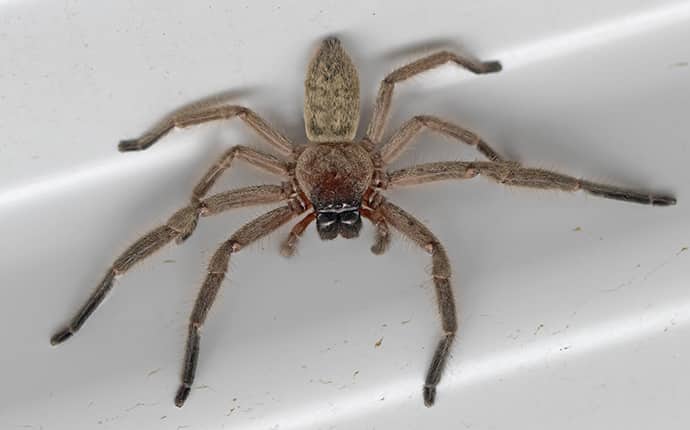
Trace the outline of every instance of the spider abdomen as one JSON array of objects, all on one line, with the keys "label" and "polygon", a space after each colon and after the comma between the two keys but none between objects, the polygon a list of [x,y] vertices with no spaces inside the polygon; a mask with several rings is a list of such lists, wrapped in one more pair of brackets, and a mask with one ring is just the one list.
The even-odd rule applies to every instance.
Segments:
[{"label": "spider abdomen", "polygon": [[322,43],[309,65],[305,82],[304,119],[306,132],[308,139],[313,142],[352,141],[355,136],[359,120],[360,110],[359,80],[357,70],[349,57],[336,38],[329,38]]}]

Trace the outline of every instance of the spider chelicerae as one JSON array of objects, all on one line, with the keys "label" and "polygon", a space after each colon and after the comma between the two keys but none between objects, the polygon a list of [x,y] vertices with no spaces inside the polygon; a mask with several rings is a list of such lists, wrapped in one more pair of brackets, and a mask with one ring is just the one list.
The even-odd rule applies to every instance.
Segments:
[{"label": "spider chelicerae", "polygon": [[[574,192],[581,190],[597,196],[637,203],[665,206],[676,204],[675,198],[627,189],[581,179],[548,170],[524,167],[517,162],[505,160],[475,133],[435,116],[419,115],[407,121],[387,141],[382,141],[395,84],[447,63],[453,63],[479,75],[501,71],[500,62],[481,62],[445,51],[429,55],[395,70],[381,82],[370,123],[363,139],[355,140],[360,114],[358,70],[335,37],[323,41],[309,64],[305,82],[304,120],[308,143],[296,145],[251,110],[243,106],[214,103],[178,111],[136,139],[121,141],[118,149],[123,152],[147,149],[170,131],[214,120],[239,118],[282,155],[277,156],[240,145],[228,149],[207,172],[193,190],[189,204],[172,215],[166,223],[144,235],[115,260],[96,290],[66,326],[51,338],[51,345],[62,343],[78,331],[111,290],[115,278],[171,241],[182,242],[192,234],[200,216],[212,216],[238,207],[283,202],[281,206],[247,223],[221,244],[212,257],[190,318],[180,386],[175,397],[175,404],[180,408],[189,395],[196,371],[200,346],[200,329],[226,275],[230,256],[301,215],[281,246],[283,256],[292,256],[301,233],[314,221],[320,239],[354,238],[359,235],[363,216],[375,225],[374,255],[383,253],[389,245],[391,227],[409,238],[432,256],[432,274],[443,333],[431,360],[423,386],[423,399],[426,406],[434,405],[438,385],[457,330],[456,309],[450,282],[451,268],[445,250],[434,234],[412,215],[390,202],[381,194],[381,190],[451,179],[467,179],[482,175],[500,184]],[[477,149],[488,161],[452,161],[427,163],[392,171],[385,169],[421,131],[426,129],[457,140]],[[260,185],[241,188],[208,196],[209,189],[236,158],[286,179],[281,185]]]}]

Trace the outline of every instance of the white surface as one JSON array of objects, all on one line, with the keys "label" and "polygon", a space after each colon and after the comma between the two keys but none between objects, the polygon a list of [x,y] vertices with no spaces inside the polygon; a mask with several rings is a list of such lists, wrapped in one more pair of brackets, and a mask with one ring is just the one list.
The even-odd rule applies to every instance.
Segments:
[{"label": "white surface", "polygon": [[[598,2],[509,1],[405,3],[355,2],[113,2],[85,1],[7,1],[0,4],[0,220],[3,256],[0,262],[1,373],[0,428],[47,429],[378,429],[687,428],[689,419],[690,251],[689,202],[690,2],[613,0]],[[285,261],[276,250],[285,230],[238,255],[204,332],[196,388],[182,410],[173,406],[184,342],[186,321],[208,259],[218,242],[264,208],[248,209],[204,222],[184,247],[169,247],[119,280],[110,298],[76,337],[55,349],[47,339],[81,305],[118,252],[185,202],[194,183],[223,148],[235,143],[261,144],[236,121],[175,133],[146,153],[120,154],[115,150],[118,139],[134,137],[171,108],[228,89],[295,140],[303,139],[301,112],[303,72],[312,49],[325,35],[338,34],[360,67],[365,127],[379,80],[391,69],[436,47],[462,48],[484,60],[501,59],[504,72],[478,78],[448,67],[398,87],[390,130],[415,113],[435,113],[480,132],[499,151],[526,164],[554,168],[580,176],[676,194],[677,207],[654,208],[589,197],[503,188],[482,180],[434,185],[389,193],[389,198],[420,217],[443,240],[452,260],[461,327],[434,409],[422,406],[421,383],[440,331],[428,273],[429,257],[399,238],[382,258],[370,255],[371,227],[356,241],[320,242],[311,227],[300,244],[299,257]],[[397,163],[477,157],[458,145],[427,135]],[[241,166],[223,180],[218,189],[276,180]]]}]

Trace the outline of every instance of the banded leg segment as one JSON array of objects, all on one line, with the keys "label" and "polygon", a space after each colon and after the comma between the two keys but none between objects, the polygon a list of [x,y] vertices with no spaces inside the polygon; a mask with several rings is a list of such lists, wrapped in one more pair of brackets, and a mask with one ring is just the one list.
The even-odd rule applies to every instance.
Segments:
[{"label": "banded leg segment", "polygon": [[532,188],[557,190],[569,192],[584,191],[595,196],[635,203],[663,206],[675,205],[676,201],[675,197],[614,186],[590,181],[544,169],[522,167],[518,162],[441,162],[422,164],[410,168],[389,172],[389,186],[403,186],[452,179],[464,179],[482,175],[500,184]]},{"label": "banded leg segment", "polygon": [[175,406],[181,407],[189,395],[195,377],[200,345],[200,330],[216,297],[227,271],[230,255],[238,252],[246,246],[275,230],[296,216],[297,212],[291,206],[284,206],[273,210],[259,217],[243,226],[228,240],[221,245],[214,254],[209,264],[206,278],[202,286],[194,306],[190,319],[187,343],[182,372],[181,384],[175,397]]},{"label": "banded leg segment", "polygon": [[411,167],[388,172],[387,187],[404,186],[411,186],[431,182],[454,179],[467,179],[477,176],[478,173],[476,169],[472,167],[474,163],[470,162],[435,162],[420,164]]},{"label": "banded leg segment", "polygon": [[434,405],[436,394],[436,388],[440,380],[447,361],[457,328],[457,322],[455,302],[450,282],[451,272],[450,264],[444,249],[433,233],[418,220],[400,208],[386,201],[380,207],[381,212],[389,224],[430,253],[432,258],[432,273],[436,294],[443,332],[443,337],[438,343],[426,376],[423,391],[424,404],[428,407]]},{"label": "banded leg segment", "polygon": [[232,163],[235,158],[245,161],[251,165],[268,172],[283,177],[289,177],[289,168],[288,163],[270,154],[265,153],[243,145],[237,145],[226,151],[206,173],[202,179],[198,182],[193,191],[192,196],[192,201],[199,200],[205,196],[225,170],[231,167]]},{"label": "banded leg segment", "polygon": [[[137,263],[153,254],[174,239],[179,240],[186,235],[190,234],[197,222],[199,207],[195,205],[190,205],[179,210],[163,225],[151,231],[139,239],[116,259],[97,288],[68,324],[51,338],[51,344],[56,345],[65,341],[78,331],[103,301],[112,288],[115,277],[126,272]],[[213,215],[230,209],[264,203],[278,202],[286,200],[287,196],[282,187],[273,185],[249,187],[218,194],[210,197],[199,204],[204,210],[203,215]]]},{"label": "banded leg segment", "polygon": [[118,147],[121,152],[143,150],[148,148],[172,130],[176,128],[184,128],[216,120],[229,119],[237,117],[243,121],[254,131],[281,152],[288,154],[292,152],[292,144],[288,138],[273,128],[264,120],[251,110],[245,107],[236,105],[221,105],[205,107],[194,110],[184,110],[165,119],[136,139],[124,140],[119,143]]},{"label": "banded leg segment", "polygon": [[388,75],[381,83],[377,97],[372,118],[367,130],[367,138],[375,144],[379,143],[382,137],[389,112],[392,98],[393,90],[396,83],[403,81],[424,72],[438,67],[446,63],[452,62],[476,74],[484,74],[497,72],[501,70],[501,65],[498,61],[482,62],[477,61],[446,51],[442,51],[422,58],[397,69]]},{"label": "banded leg segment", "polygon": [[[209,191],[223,173],[232,166],[232,162],[236,158],[243,160],[249,164],[262,170],[284,177],[289,176],[289,172],[288,163],[272,155],[261,152],[243,145],[237,145],[228,150],[208,169],[204,175],[194,188],[190,202],[190,206],[196,207],[198,212],[197,217],[204,211],[208,214],[208,208],[203,208],[201,204],[201,200]],[[177,238],[177,242],[181,243],[188,239],[193,233],[197,223],[193,222],[185,232]],[[261,199],[262,191],[267,190],[260,187],[249,187],[244,194],[243,198],[251,197],[247,194],[253,190],[257,190],[258,203],[264,203]],[[216,200],[226,198],[234,198],[235,190],[215,195]],[[276,200],[269,200],[270,203]],[[232,195],[227,196],[228,193]]]},{"label": "banded leg segment", "polygon": [[200,216],[206,217],[218,214],[232,209],[263,204],[280,202],[289,199],[289,191],[285,187],[276,185],[259,185],[257,186],[251,186],[223,192],[215,194],[201,201]]},{"label": "banded leg segment", "polygon": [[[196,206],[199,215],[203,212],[208,213],[210,208],[201,206],[201,200],[211,189],[223,172],[230,168],[235,157],[255,167],[274,174],[285,177],[289,176],[289,170],[288,163],[272,155],[258,151],[246,146],[238,145],[227,150],[205,174],[195,187],[190,198],[190,206]],[[207,203],[212,208],[214,203],[224,201],[237,202],[238,198],[241,203],[248,199],[244,205],[264,203],[265,193],[274,194],[272,186],[260,187],[250,187],[240,190],[236,190],[218,194]],[[177,238],[178,243],[185,241],[193,232],[196,227],[196,221],[182,235]],[[253,191],[256,191],[256,202],[251,202]],[[277,201],[270,199],[266,202],[272,202]],[[223,211],[232,208],[227,207]]]},{"label": "banded leg segment", "polygon": [[381,149],[380,151],[383,162],[387,164],[393,161],[401,155],[405,147],[425,128],[443,135],[463,142],[474,147],[481,153],[491,161],[501,161],[502,157],[494,150],[478,135],[466,129],[434,116],[424,115],[420,115],[414,117],[406,122],[402,126]]}]

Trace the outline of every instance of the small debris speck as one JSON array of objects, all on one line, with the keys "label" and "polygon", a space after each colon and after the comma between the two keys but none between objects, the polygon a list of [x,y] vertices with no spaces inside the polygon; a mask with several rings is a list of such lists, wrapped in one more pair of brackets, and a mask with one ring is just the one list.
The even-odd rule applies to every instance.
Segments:
[{"label": "small debris speck", "polygon": [[159,403],[147,403],[139,402],[134,405],[124,410],[127,412],[129,412],[140,407],[148,407],[155,406]]},{"label": "small debris speck", "polygon": [[401,325],[403,325],[407,324],[411,322],[412,321],[408,319],[408,320],[401,321]]},{"label": "small debris speck", "polygon": [[155,368],[157,369],[152,370],[149,372],[148,372],[147,376],[149,376],[149,377],[157,373],[162,369],[159,368]]},{"label": "small debris speck", "polygon": [[534,333],[535,336],[543,327],[544,329],[544,324],[542,323],[540,323],[536,328],[535,332]]},{"label": "small debris speck", "polygon": [[168,264],[172,263],[174,263],[177,261],[173,259],[167,259],[162,262]]},{"label": "small debris speck", "polygon": [[381,346],[383,339],[383,337],[380,338],[380,339],[375,342],[374,346],[377,348]]},{"label": "small debris speck", "polygon": [[582,231],[582,228],[579,226],[576,227],[571,230],[574,232],[578,232]]},{"label": "small debris speck", "polygon": [[128,412],[133,410],[139,407],[144,406],[145,406],[145,404],[141,402],[139,402],[134,405],[124,410]]}]

